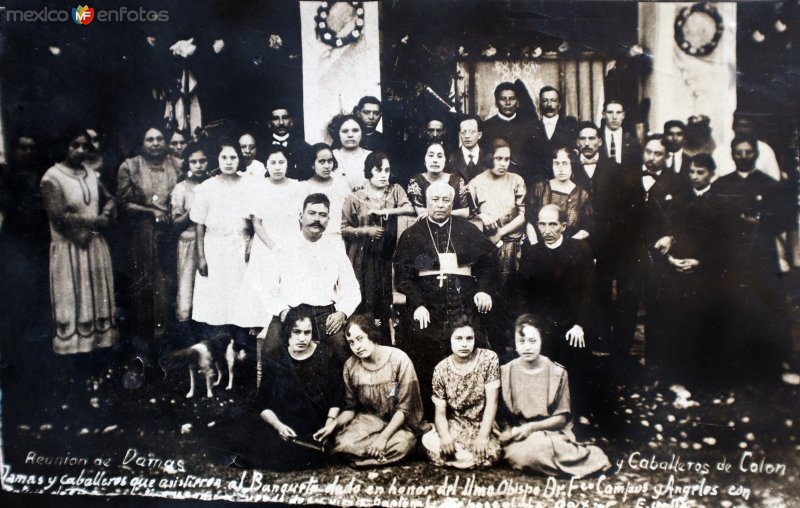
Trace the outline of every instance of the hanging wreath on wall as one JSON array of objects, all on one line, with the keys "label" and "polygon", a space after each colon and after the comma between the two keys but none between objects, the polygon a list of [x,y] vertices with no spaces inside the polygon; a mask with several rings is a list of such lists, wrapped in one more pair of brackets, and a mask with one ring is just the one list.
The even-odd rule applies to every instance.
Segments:
[{"label": "hanging wreath on wall", "polygon": [[724,32],[723,19],[715,7],[706,3],[697,3],[690,7],[682,8],[676,19],[674,25],[674,38],[680,49],[689,55],[699,57],[706,56],[715,50]]},{"label": "hanging wreath on wall", "polygon": [[315,29],[317,37],[325,43],[335,48],[340,48],[355,42],[361,37],[365,23],[365,14],[363,2],[357,1],[323,1],[317,11]]}]

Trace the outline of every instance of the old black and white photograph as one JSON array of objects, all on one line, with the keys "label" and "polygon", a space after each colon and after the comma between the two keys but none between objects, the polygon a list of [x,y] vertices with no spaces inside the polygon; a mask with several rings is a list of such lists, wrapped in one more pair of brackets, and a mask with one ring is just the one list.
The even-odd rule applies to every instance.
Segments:
[{"label": "old black and white photograph", "polygon": [[800,0],[724,2],[647,2],[600,0],[255,0],[67,2],[60,0],[0,0],[0,507],[230,507],[242,504],[407,508],[800,507]]}]

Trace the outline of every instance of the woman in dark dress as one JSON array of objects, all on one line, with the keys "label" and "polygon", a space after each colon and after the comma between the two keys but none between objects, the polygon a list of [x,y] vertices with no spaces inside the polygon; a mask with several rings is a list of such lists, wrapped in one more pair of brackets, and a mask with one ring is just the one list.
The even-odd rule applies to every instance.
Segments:
[{"label": "woman in dark dress", "polygon": [[341,229],[348,255],[351,261],[362,292],[362,302],[356,312],[369,314],[376,319],[376,325],[381,329],[382,337],[389,338],[389,324],[393,294],[392,289],[392,258],[397,240],[397,217],[401,215],[413,216],[415,212],[402,186],[390,182],[391,170],[389,158],[379,151],[368,154],[364,168],[365,184],[347,197],[344,203]]},{"label": "woman in dark dress", "polygon": [[427,216],[426,203],[426,191],[431,184],[438,181],[446,181],[455,191],[452,215],[466,218],[470,216],[469,202],[467,196],[467,188],[463,178],[459,175],[446,171],[446,165],[447,157],[444,146],[441,142],[432,142],[427,146],[424,159],[426,171],[412,177],[407,187],[407,194],[419,217],[421,218]]},{"label": "woman in dark dress", "polygon": [[339,415],[343,393],[341,369],[325,345],[319,342],[318,332],[310,309],[302,306],[289,310],[282,326],[281,335],[287,346],[265,360],[264,378],[254,404],[259,420],[254,424],[255,432],[243,432],[241,437],[247,440],[241,448],[248,451],[240,455],[248,465],[276,470],[295,470],[324,464],[327,458],[323,452],[304,445],[322,446],[322,442],[316,440],[314,436]]}]

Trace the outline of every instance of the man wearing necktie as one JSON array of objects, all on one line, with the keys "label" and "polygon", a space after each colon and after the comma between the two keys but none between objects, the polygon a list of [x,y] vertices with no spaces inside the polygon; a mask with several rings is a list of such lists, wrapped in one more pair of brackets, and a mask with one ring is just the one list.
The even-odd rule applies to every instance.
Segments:
[{"label": "man wearing necktie", "polygon": [[306,180],[313,175],[310,158],[310,146],[294,132],[294,120],[289,109],[283,105],[278,104],[271,110],[269,120],[270,136],[269,141],[272,146],[280,146],[287,149],[289,162],[287,177],[299,180]]},{"label": "man wearing necktie", "polygon": [[473,178],[492,166],[489,156],[481,147],[479,143],[483,135],[481,121],[477,116],[464,116],[459,123],[459,149],[453,152],[447,166],[448,170],[452,172],[456,172],[461,175],[465,183],[469,183]]},{"label": "man wearing necktie", "polygon": [[664,269],[665,257],[673,242],[669,235],[674,211],[674,198],[687,189],[687,183],[665,168],[666,152],[662,136],[658,134],[647,137],[642,157],[643,163],[638,171],[623,171],[616,227],[623,232],[615,240],[613,253],[616,260],[617,298],[613,333],[615,352],[623,358],[627,356],[633,340],[640,301],[644,301],[646,348],[648,358],[653,350],[653,342],[660,339],[656,321],[660,304],[660,275]]},{"label": "man wearing necktie", "polygon": [[603,112],[604,125],[601,129],[600,136],[606,148],[606,154],[611,161],[616,163],[617,167],[628,168],[634,168],[641,159],[641,148],[635,136],[623,130],[623,124],[626,114],[622,102],[613,98],[606,101]]},{"label": "man wearing necktie", "polygon": [[685,142],[685,134],[686,126],[681,120],[670,120],[664,123],[664,142],[667,153],[666,167],[671,171],[688,179],[688,172],[692,158],[685,153],[683,149]]}]

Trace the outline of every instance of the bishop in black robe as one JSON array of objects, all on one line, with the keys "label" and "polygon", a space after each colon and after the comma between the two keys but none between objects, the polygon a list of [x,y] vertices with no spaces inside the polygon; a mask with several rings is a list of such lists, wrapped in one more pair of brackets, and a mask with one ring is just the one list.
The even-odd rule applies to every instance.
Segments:
[{"label": "bishop in black robe", "polygon": [[[478,310],[474,300],[475,294],[482,292],[492,296],[498,273],[494,253],[496,248],[477,227],[465,219],[451,216],[441,224],[427,218],[412,225],[401,236],[394,257],[396,289],[406,295],[408,313],[412,314],[422,305],[430,312],[430,323],[423,329],[417,321],[410,321],[406,336],[399,345],[412,359],[419,378],[424,403],[430,402],[432,374],[437,363],[451,353],[449,337],[444,336],[449,323],[462,314],[472,318],[475,329],[479,334]],[[419,273],[441,271],[438,253],[452,253],[456,254],[459,272],[469,267],[471,275],[448,273],[425,275]]]}]

